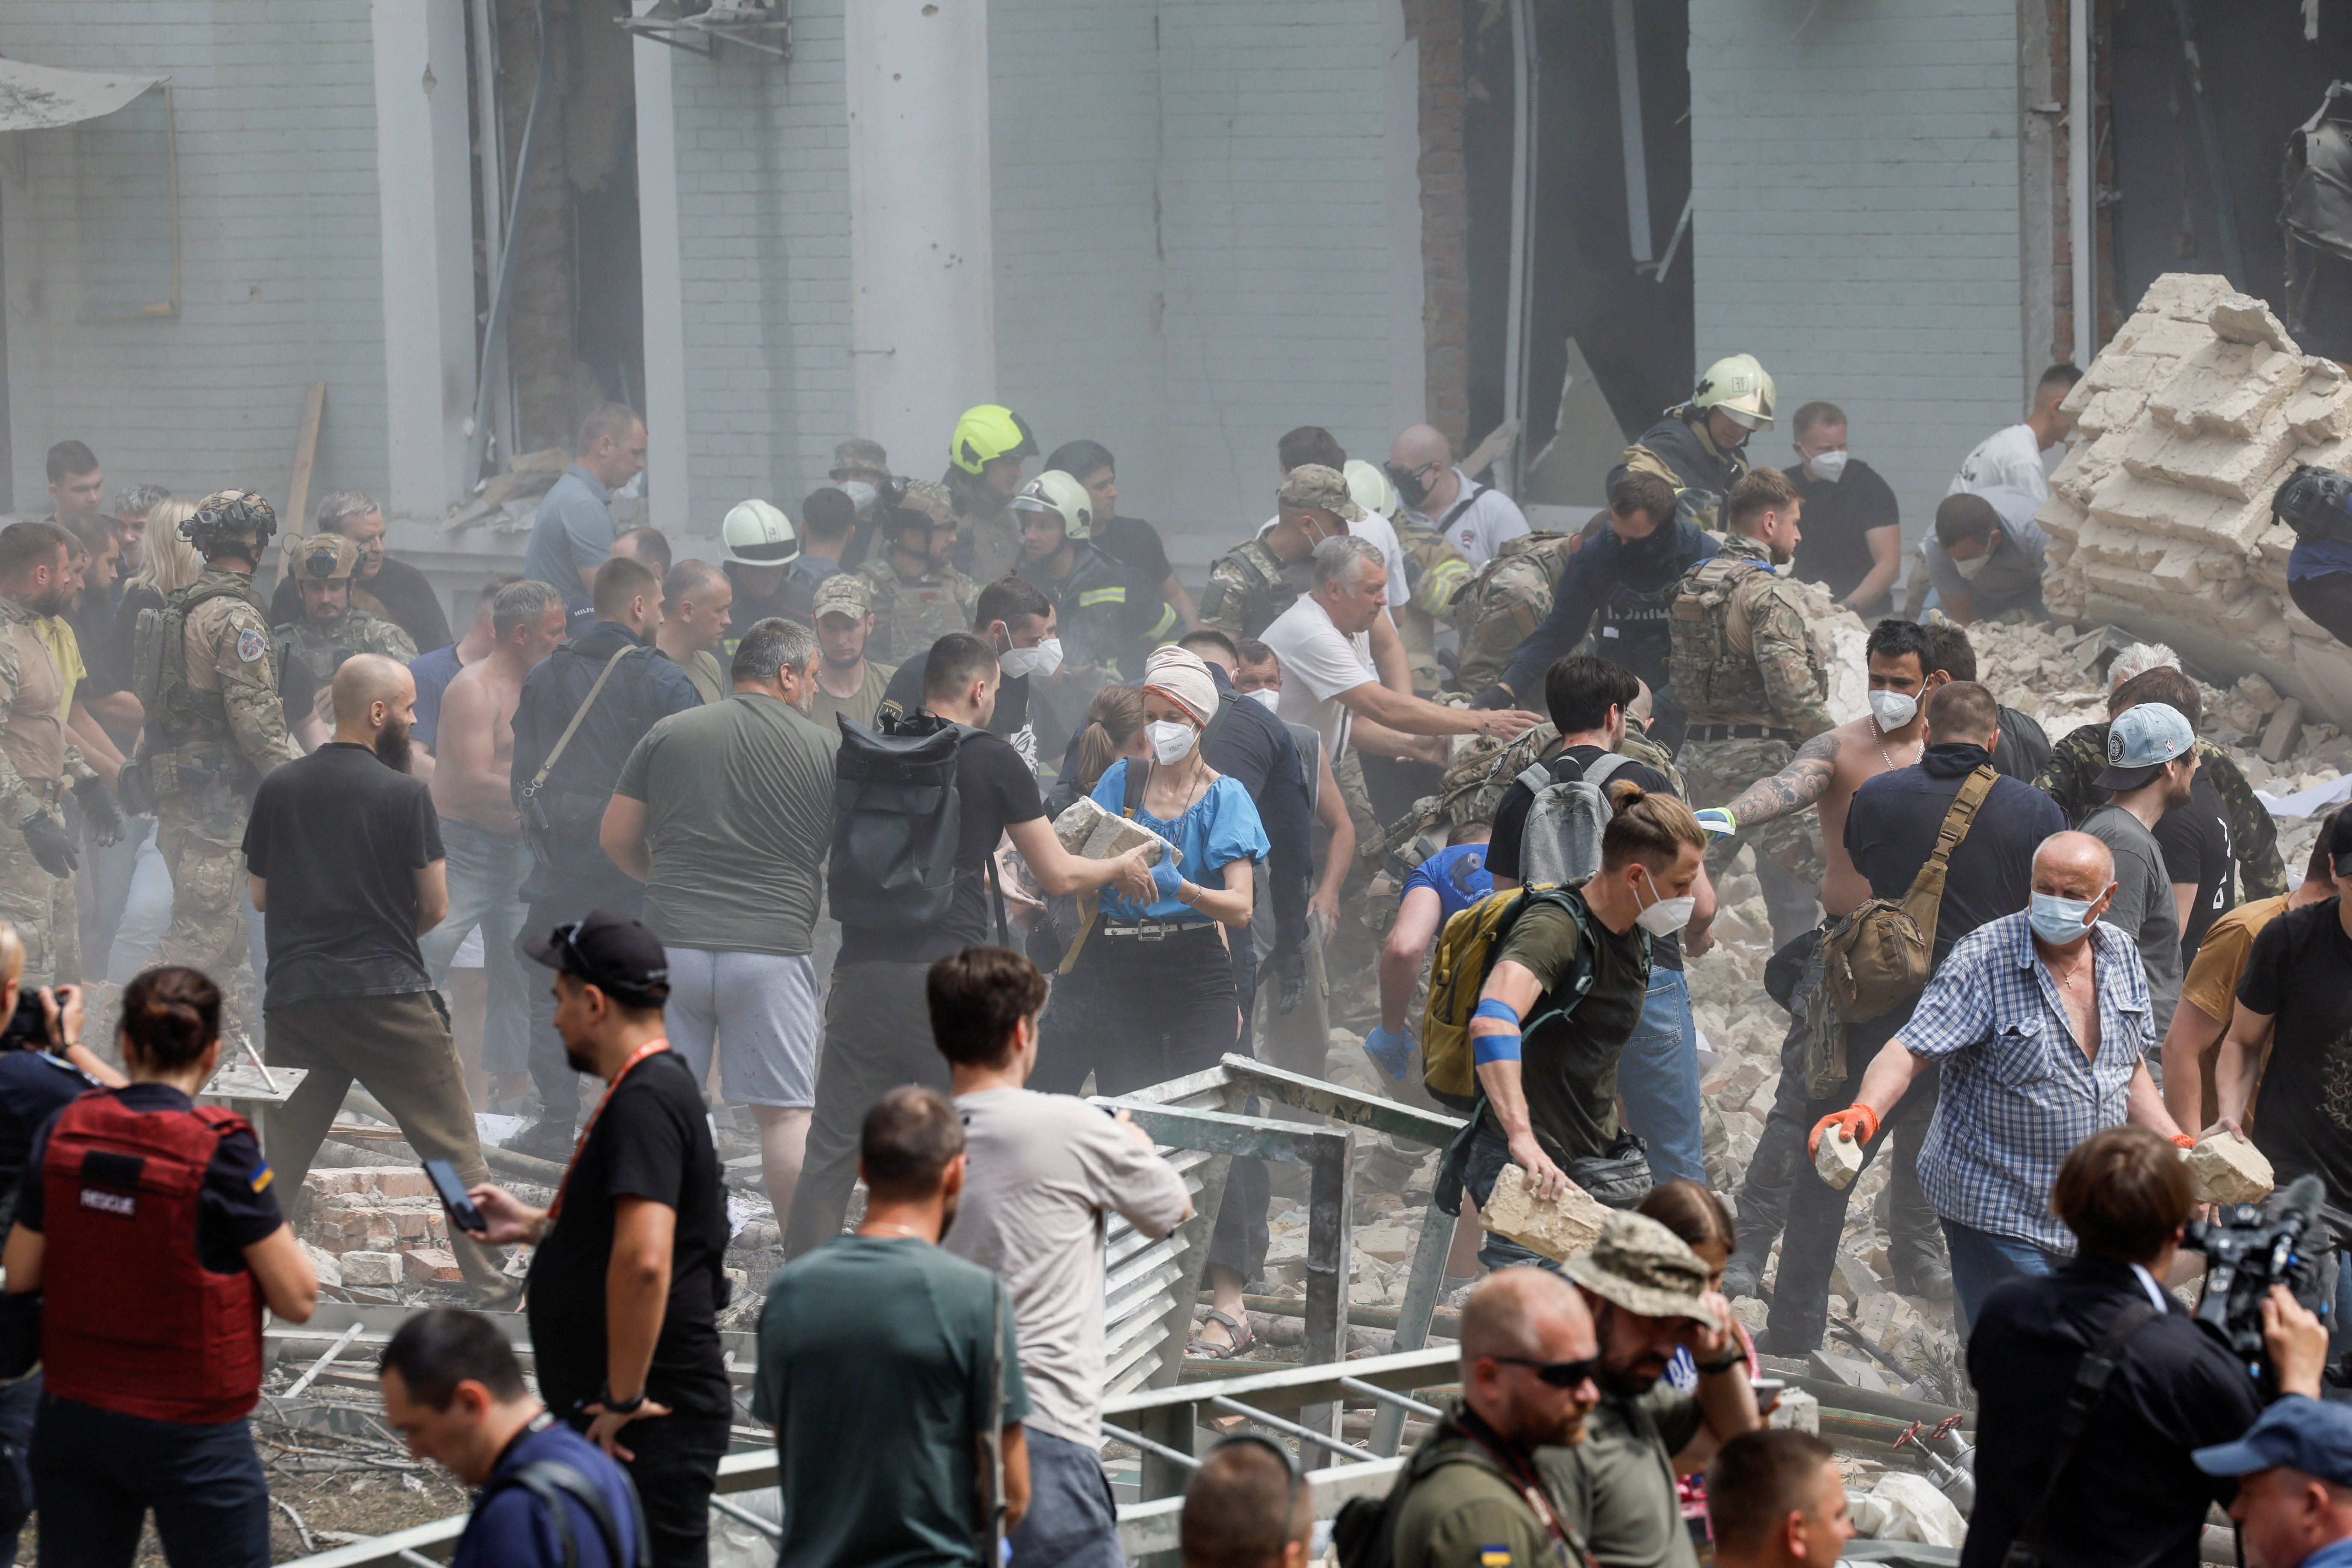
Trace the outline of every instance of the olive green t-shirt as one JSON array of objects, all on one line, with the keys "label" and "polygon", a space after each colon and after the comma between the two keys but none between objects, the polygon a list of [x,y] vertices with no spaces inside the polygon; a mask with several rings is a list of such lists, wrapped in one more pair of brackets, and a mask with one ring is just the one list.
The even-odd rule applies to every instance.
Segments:
[{"label": "olive green t-shirt", "polygon": [[646,886],[644,921],[664,944],[709,951],[791,955],[809,953],[835,816],[835,758],[839,738],[772,695],[737,690],[718,702],[670,715],[656,724],[632,752],[614,786],[614,794],[646,803],[651,868]]},{"label": "olive green t-shirt", "polygon": [[1561,1496],[1600,1568],[1698,1568],[1691,1533],[1681,1519],[1672,1458],[1697,1436],[1703,1419],[1696,1397],[1662,1381],[1645,1394],[1627,1400],[1606,1395],[1587,1417],[1584,1441],[1572,1448],[1552,1447],[1540,1450],[1537,1460],[1555,1495]]},{"label": "olive green t-shirt", "polygon": [[880,706],[898,667],[869,659],[865,662],[865,679],[858,692],[848,699],[836,698],[818,685],[814,695],[812,718],[818,725],[837,737],[839,733],[837,716],[845,714],[855,722],[870,728],[874,726]]},{"label": "olive green t-shirt", "polygon": [[[1650,967],[1643,934],[1637,926],[1620,936],[1588,914],[1596,950],[1592,986],[1567,1017],[1541,1024],[1523,1040],[1522,1081],[1537,1141],[1554,1160],[1605,1155],[1620,1137],[1616,1085],[1618,1058],[1642,1015]],[[1518,917],[1496,955],[1496,962],[1513,961],[1530,970],[1546,990],[1532,1017],[1554,1006],[1553,987],[1566,985],[1576,970],[1580,938],[1574,917],[1558,905],[1538,902]]]}]

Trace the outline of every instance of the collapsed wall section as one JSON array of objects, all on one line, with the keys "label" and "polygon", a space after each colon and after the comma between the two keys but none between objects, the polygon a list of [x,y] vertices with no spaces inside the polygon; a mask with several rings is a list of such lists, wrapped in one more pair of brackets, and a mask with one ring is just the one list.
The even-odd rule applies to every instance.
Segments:
[{"label": "collapsed wall section", "polygon": [[2078,432],[2037,521],[2051,534],[2045,598],[2053,616],[2087,624],[2110,623],[2177,647],[2212,679],[2231,679],[2255,672],[2340,724],[2352,723],[2352,653],[2294,606],[2286,589],[2286,561],[2295,535],[2270,516],[2271,496],[2297,462],[2352,468],[2352,375],[2335,362],[2303,354],[2263,300],[2232,291],[2221,277],[2170,273],[2158,278],[2064,403]]}]

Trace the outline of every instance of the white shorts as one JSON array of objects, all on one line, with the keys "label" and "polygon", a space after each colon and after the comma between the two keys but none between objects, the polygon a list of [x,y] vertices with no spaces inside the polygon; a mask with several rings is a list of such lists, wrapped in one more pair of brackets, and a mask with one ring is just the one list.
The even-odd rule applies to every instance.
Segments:
[{"label": "white shorts", "polygon": [[730,1103],[793,1109],[811,1109],[822,1027],[819,989],[811,956],[702,950],[666,946],[670,978],[665,1021],[670,1045],[684,1057],[698,1083],[707,1080],[713,1050],[723,1037],[726,1048],[719,1063],[721,1097]]}]

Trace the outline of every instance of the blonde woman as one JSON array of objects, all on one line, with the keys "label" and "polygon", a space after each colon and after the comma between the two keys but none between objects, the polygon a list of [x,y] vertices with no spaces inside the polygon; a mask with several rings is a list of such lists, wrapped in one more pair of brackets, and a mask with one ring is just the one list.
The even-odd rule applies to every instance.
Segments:
[{"label": "blonde woman", "polygon": [[[171,595],[194,582],[203,571],[203,558],[180,532],[180,525],[196,510],[194,501],[175,494],[155,503],[149,510],[141,548],[142,567],[127,583],[114,625],[112,653],[124,675],[131,674],[137,618],[142,608],[161,609]],[[104,978],[112,984],[127,984],[142,968],[171,925],[173,889],[169,870],[155,845],[153,818],[137,817],[131,820],[127,839],[136,845],[129,885],[106,961]]]}]

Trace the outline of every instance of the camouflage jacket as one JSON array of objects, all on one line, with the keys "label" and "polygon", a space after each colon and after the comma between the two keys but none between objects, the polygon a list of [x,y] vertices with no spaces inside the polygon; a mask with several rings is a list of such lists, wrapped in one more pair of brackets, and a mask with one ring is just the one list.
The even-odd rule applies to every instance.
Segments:
[{"label": "camouflage jacket", "polygon": [[[64,694],[52,660],[47,673],[36,670],[29,679],[22,662],[31,649],[48,660],[35,624],[41,618],[16,600],[0,598],[0,805],[7,824],[19,824],[48,805],[58,786],[98,776],[68,734],[58,712]],[[28,777],[26,770],[34,756],[54,748],[62,764],[58,777]],[[39,704],[19,714],[20,700]],[[31,743],[19,744],[21,735]]]},{"label": "camouflage jacket", "polygon": [[1199,605],[1201,625],[1235,638],[1256,638],[1307,589],[1312,573],[1309,563],[1284,563],[1261,540],[1252,539],[1213,562]]},{"label": "camouflage jacket", "polygon": [[1773,571],[1765,546],[1743,533],[1727,534],[1718,553],[1691,569],[1677,587],[1672,608],[1670,668],[1675,700],[1695,724],[1752,724],[1791,731],[1802,741],[1834,726],[1827,706],[1828,677],[1790,584]]},{"label": "camouflage jacket", "polygon": [[[1024,555],[1021,524],[1009,507],[978,492],[975,487],[951,486],[955,505],[952,517],[960,531],[953,556],[954,568],[977,584],[985,584],[1014,573]],[[952,629],[970,629],[968,624]]]},{"label": "camouflage jacket", "polygon": [[281,660],[299,659],[317,682],[330,681],[345,659],[356,654],[377,654],[410,664],[418,654],[408,634],[394,623],[355,606],[331,632],[323,630],[307,619],[275,628]]},{"label": "camouflage jacket", "polygon": [[210,566],[190,589],[230,582],[240,590],[209,598],[188,613],[180,650],[186,685],[203,715],[184,732],[167,737],[173,751],[197,747],[224,750],[243,760],[258,775],[301,754],[288,728],[278,688],[274,643],[260,599],[249,575]]},{"label": "camouflage jacket", "polygon": [[[2244,898],[2252,900],[2280,896],[2289,891],[2277,843],[2277,825],[2227,752],[2200,738],[2195,744],[2201,770],[2209,776],[2222,802],[2230,832],[2231,853],[2238,862]],[[2084,724],[2061,738],[2032,784],[2053,798],[2074,825],[2112,798],[2111,792],[2097,787],[2093,781],[2106,765],[2107,723]]]},{"label": "camouflage jacket", "polygon": [[886,552],[858,568],[869,584],[874,626],[866,652],[867,658],[900,665],[927,653],[933,643],[950,633],[971,630],[980,588],[973,579],[953,567],[908,579],[900,575]]},{"label": "camouflage jacket", "polygon": [[1539,531],[1507,541],[1496,556],[1463,584],[1453,604],[1453,617],[1460,637],[1459,685],[1467,691],[1479,692],[1502,678],[1518,647],[1553,611],[1558,580],[1572,552],[1573,535]]}]

